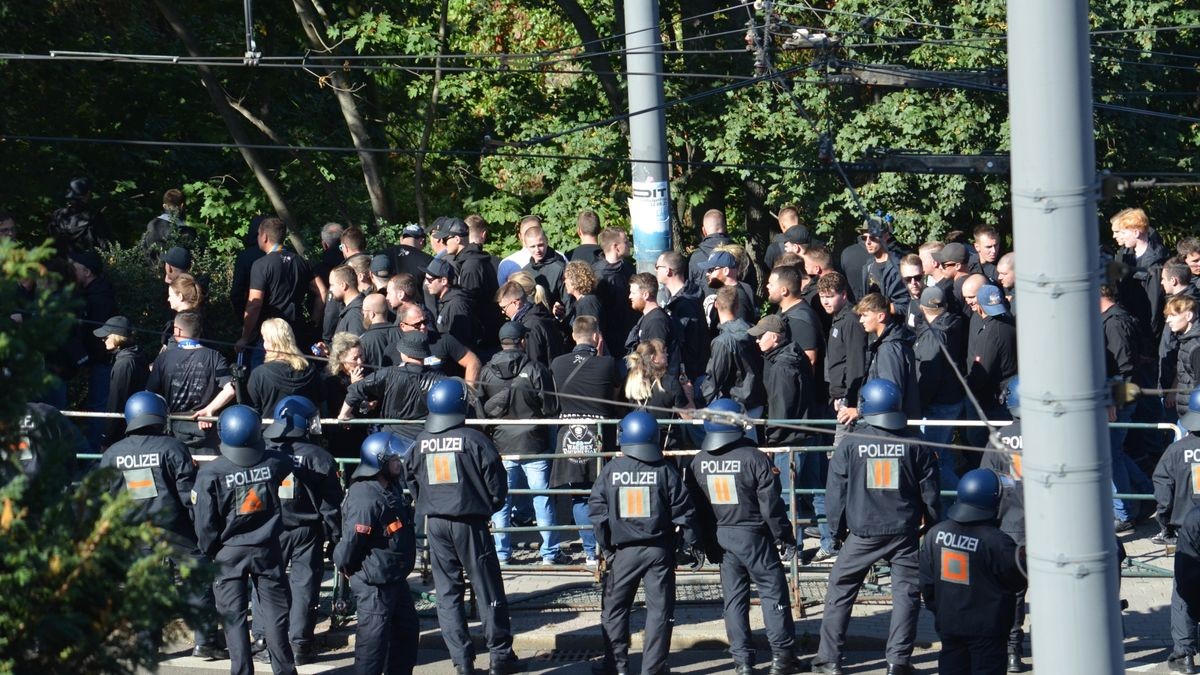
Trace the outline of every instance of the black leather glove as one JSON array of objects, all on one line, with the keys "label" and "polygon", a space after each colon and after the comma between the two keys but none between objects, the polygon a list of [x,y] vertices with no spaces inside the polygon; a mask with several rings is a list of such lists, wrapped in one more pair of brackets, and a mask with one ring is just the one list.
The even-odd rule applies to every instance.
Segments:
[{"label": "black leather glove", "polygon": [[699,571],[703,568],[705,561],[705,555],[703,550],[698,546],[694,545],[688,548],[692,561],[688,566],[691,571]]},{"label": "black leather glove", "polygon": [[797,547],[795,543],[789,543],[785,542],[780,545],[779,552],[781,562],[785,563],[789,563],[796,558],[797,552]]},{"label": "black leather glove", "polygon": [[338,542],[332,539],[327,541],[324,553],[325,557],[328,561],[333,562],[334,556],[334,552],[336,548]]}]

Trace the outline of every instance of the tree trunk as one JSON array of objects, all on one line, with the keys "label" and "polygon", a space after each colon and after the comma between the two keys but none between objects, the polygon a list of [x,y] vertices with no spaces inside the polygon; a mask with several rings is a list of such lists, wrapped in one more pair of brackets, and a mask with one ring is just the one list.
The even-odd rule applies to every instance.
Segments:
[{"label": "tree trunk", "polygon": [[[365,120],[361,114],[351,88],[351,84],[342,71],[332,67],[327,73],[330,86],[334,92],[353,143],[357,151],[373,212],[376,218],[395,223],[393,205],[379,160],[375,153],[369,150],[372,142]],[[329,29],[324,21],[317,17],[314,8],[311,0],[293,0],[293,4],[311,48],[322,53],[329,50],[320,37]]]},{"label": "tree trunk", "polygon": [[[603,90],[613,116],[620,116],[627,112],[626,99],[621,89],[610,56],[601,53],[605,51],[597,31],[590,17],[576,0],[558,0],[558,4],[575,28],[585,46],[584,54]],[[628,122],[624,119],[620,124],[623,135],[628,136]],[[620,46],[612,49],[618,49],[624,46],[623,40]]]},{"label": "tree trunk", "polygon": [[[325,178],[308,155],[302,152],[293,152],[292,154],[298,161],[315,174],[321,177],[320,183],[327,196],[340,212],[346,227],[354,226],[354,222],[344,200],[336,188],[335,184]],[[282,146],[291,144],[263,120],[226,93],[226,99],[232,108],[240,114],[272,142]]]},{"label": "tree trunk", "polygon": [[448,0],[442,0],[440,4],[440,14],[437,58],[431,88],[429,104],[426,113],[419,148],[414,167],[414,199],[417,208],[419,224],[423,227],[427,226],[428,216],[423,193],[423,178],[425,158],[437,115],[440,83],[442,76],[442,56],[445,52],[447,42]]},{"label": "tree trunk", "polygon": [[[230,134],[238,145],[238,150],[258,181],[278,215],[287,225],[290,240],[297,252],[303,255],[306,247],[298,235],[297,223],[291,213],[282,189],[253,149],[249,147],[252,142],[245,130],[238,115],[230,105],[225,92],[212,70],[207,65],[196,65],[197,71],[214,107],[224,122]],[[178,14],[168,0],[153,0],[160,11],[191,57],[200,57],[201,53],[194,39]]]}]

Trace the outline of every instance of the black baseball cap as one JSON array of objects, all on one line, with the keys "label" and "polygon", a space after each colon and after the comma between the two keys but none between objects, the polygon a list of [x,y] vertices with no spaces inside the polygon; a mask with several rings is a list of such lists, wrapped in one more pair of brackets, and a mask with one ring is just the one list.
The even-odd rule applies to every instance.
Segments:
[{"label": "black baseball cap", "polygon": [[498,337],[501,342],[507,341],[511,342],[515,342],[525,338],[527,334],[527,330],[523,324],[513,321],[508,321],[499,330]]},{"label": "black baseball cap", "polygon": [[441,240],[454,236],[459,236],[464,237],[468,235],[468,227],[462,219],[453,217],[446,217],[441,220],[440,227],[433,233],[434,239]]},{"label": "black baseball cap", "polygon": [[385,254],[377,254],[371,258],[370,270],[372,274],[382,279],[389,279],[394,273],[394,267],[392,263],[391,257]]},{"label": "black baseball cap", "polygon": [[110,318],[100,327],[94,330],[93,333],[96,337],[105,338],[110,335],[116,335],[124,337],[131,337],[133,333],[130,320],[124,316],[118,315]]},{"label": "black baseball cap", "polygon": [[193,261],[191,253],[185,248],[176,246],[161,255],[161,261],[185,272],[190,270]]},{"label": "black baseball cap", "polygon": [[455,279],[455,270],[452,264],[442,258],[434,258],[427,266],[420,269],[423,273],[429,276],[441,278],[447,278],[451,280]]},{"label": "black baseball cap", "polygon": [[786,242],[794,244],[809,244],[811,241],[811,234],[805,225],[795,225],[783,232],[783,237]]}]

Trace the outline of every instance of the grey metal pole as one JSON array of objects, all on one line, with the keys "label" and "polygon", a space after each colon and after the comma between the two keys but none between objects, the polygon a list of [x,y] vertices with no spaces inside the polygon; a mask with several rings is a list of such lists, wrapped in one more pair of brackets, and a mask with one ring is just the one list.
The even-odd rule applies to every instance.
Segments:
[{"label": "grey metal pole", "polygon": [[1015,247],[1020,264],[1017,285],[1020,304],[1018,335],[1024,454],[1023,463],[1034,665],[1038,672],[1102,674],[1124,672],[1118,598],[1118,574],[1111,502],[1111,474],[1098,299],[1097,174],[1094,159],[1087,0],[1008,0],[1009,101],[1012,141],[1012,195]]},{"label": "grey metal pole", "polygon": [[663,85],[661,74],[663,66],[658,0],[624,0],[627,72],[636,74],[627,76],[630,119],[629,124],[632,166],[632,197],[629,202],[631,224],[638,272],[651,272],[659,254],[671,248],[669,177],[666,152],[666,136]]}]

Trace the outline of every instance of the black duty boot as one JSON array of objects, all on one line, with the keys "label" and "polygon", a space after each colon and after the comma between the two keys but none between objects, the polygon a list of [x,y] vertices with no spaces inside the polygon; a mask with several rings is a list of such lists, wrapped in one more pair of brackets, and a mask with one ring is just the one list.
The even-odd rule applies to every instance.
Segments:
[{"label": "black duty boot", "polygon": [[203,645],[197,645],[193,650],[192,655],[197,658],[208,660],[229,660],[228,650],[219,646]]},{"label": "black duty boot", "polygon": [[816,664],[812,665],[811,672],[818,673],[824,675],[842,675],[842,670],[839,663],[823,663],[818,665]]},{"label": "black duty boot", "polygon": [[496,663],[492,663],[489,669],[489,675],[511,675],[522,671],[523,667],[518,659],[514,658],[510,658]]},{"label": "black duty boot", "polygon": [[773,654],[770,670],[770,675],[791,675],[802,671],[801,664],[797,660],[791,650],[782,650]]},{"label": "black duty boot", "polygon": [[1023,653],[1020,647],[1010,647],[1008,654],[1008,661],[1007,672],[1012,673],[1019,673],[1024,672],[1025,668],[1023,661]]},{"label": "black duty boot", "polygon": [[887,667],[887,675],[915,675],[915,670],[910,664],[895,664],[889,663]]},{"label": "black duty boot", "polygon": [[1197,671],[1194,661],[1194,657],[1190,655],[1182,656],[1169,658],[1168,663],[1168,668],[1170,672],[1195,674]]},{"label": "black duty boot", "polygon": [[739,664],[735,663],[735,671],[736,675],[754,675],[754,669],[753,665],[743,664]]}]

